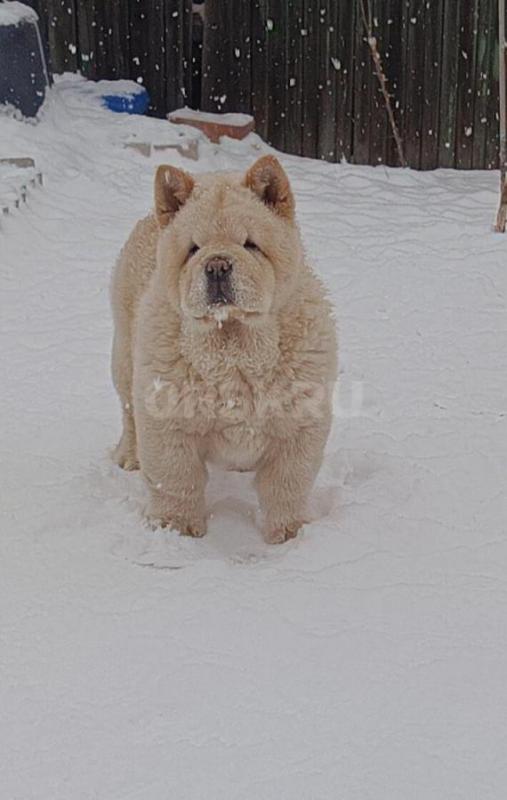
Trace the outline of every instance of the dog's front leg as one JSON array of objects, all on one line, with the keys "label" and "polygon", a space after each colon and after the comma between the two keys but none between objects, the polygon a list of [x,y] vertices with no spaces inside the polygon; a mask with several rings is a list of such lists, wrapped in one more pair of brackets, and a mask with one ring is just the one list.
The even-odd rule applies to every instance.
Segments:
[{"label": "dog's front leg", "polygon": [[294,437],[274,441],[258,467],[255,481],[261,507],[264,514],[264,537],[266,542],[271,544],[282,543],[296,536],[305,521],[306,505],[311,489],[321,464],[328,430],[326,426],[316,426],[300,430]]},{"label": "dog's front leg", "polygon": [[164,432],[154,428],[150,431],[145,429],[139,432],[139,453],[142,472],[149,486],[150,498],[147,516],[154,525],[173,528],[186,535],[200,537],[206,533],[205,492],[207,477],[206,467],[200,455],[195,437],[173,430]]}]

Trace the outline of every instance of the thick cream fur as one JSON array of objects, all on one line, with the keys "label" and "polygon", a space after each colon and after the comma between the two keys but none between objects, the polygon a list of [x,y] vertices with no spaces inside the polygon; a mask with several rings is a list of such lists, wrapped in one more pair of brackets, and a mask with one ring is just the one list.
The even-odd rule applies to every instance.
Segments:
[{"label": "thick cream fur", "polygon": [[[265,540],[279,543],[295,536],[305,519],[305,504],[318,471],[331,422],[331,394],[336,375],[337,356],[334,319],[323,287],[305,260],[293,207],[293,198],[284,172],[276,160],[265,156],[244,176],[227,173],[193,177],[170,168],[157,174],[156,212],[137,223],[121,254],[113,274],[112,303],[115,326],[112,362],[113,378],[123,409],[123,433],[116,451],[116,462],[126,469],[141,468],[151,496],[147,515],[155,524],[169,525],[197,537],[206,533],[205,490],[208,461],[220,464],[225,469],[253,470],[264,521]],[[208,308],[204,264],[213,255],[227,256],[233,264],[234,307]],[[160,200],[165,191],[172,193],[182,175],[180,191],[175,202]],[[243,247],[248,240],[260,248]]]}]

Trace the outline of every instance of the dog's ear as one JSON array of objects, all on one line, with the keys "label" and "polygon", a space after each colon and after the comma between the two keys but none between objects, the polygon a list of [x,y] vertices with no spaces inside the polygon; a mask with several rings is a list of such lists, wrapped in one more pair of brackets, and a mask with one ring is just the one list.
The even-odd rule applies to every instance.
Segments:
[{"label": "dog's ear", "polygon": [[163,165],[158,167],[156,174],[154,191],[155,195],[155,213],[159,225],[162,229],[167,226],[181,206],[186,202],[194,187],[194,181],[191,175],[184,171],[172,166]]},{"label": "dog's ear", "polygon": [[295,202],[288,178],[279,161],[273,156],[267,155],[257,160],[247,172],[244,181],[245,186],[251,190],[270,208],[282,217],[292,220],[295,214]]}]

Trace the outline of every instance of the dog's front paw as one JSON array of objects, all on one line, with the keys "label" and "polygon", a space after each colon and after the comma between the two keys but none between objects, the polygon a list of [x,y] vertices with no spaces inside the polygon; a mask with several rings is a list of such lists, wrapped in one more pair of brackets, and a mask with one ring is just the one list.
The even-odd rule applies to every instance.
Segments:
[{"label": "dog's front paw", "polygon": [[207,529],[205,519],[197,522],[177,519],[172,522],[171,527],[179,532],[180,535],[187,536],[194,538],[201,538],[206,535]]},{"label": "dog's front paw", "polygon": [[274,527],[269,526],[265,528],[264,533],[265,542],[269,544],[281,544],[296,537],[299,531],[302,527],[304,523],[303,521],[295,521]]},{"label": "dog's front paw", "polygon": [[139,462],[137,458],[136,449],[135,445],[129,444],[123,437],[113,452],[113,461],[121,468],[127,471],[134,471],[139,469]]},{"label": "dog's front paw", "polygon": [[162,513],[155,512],[146,514],[148,521],[153,530],[160,528],[168,528],[176,531],[183,535],[195,538],[201,538],[206,534],[207,530],[206,519],[203,517],[196,517],[192,515],[187,516],[166,511]]},{"label": "dog's front paw", "polygon": [[115,463],[121,468],[126,471],[135,471],[139,470],[139,463],[136,457],[132,455],[115,456]]}]

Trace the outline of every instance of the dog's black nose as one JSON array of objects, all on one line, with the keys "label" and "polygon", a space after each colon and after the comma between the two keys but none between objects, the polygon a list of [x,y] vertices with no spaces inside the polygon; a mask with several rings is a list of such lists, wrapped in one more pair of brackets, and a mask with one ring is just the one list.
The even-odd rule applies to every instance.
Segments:
[{"label": "dog's black nose", "polygon": [[214,256],[205,264],[205,271],[209,279],[214,280],[220,280],[228,276],[232,269],[232,264],[225,257]]},{"label": "dog's black nose", "polygon": [[204,268],[207,278],[207,286],[208,302],[211,304],[226,304],[235,302],[231,282],[232,263],[227,258],[220,256],[214,256],[207,261]]}]

